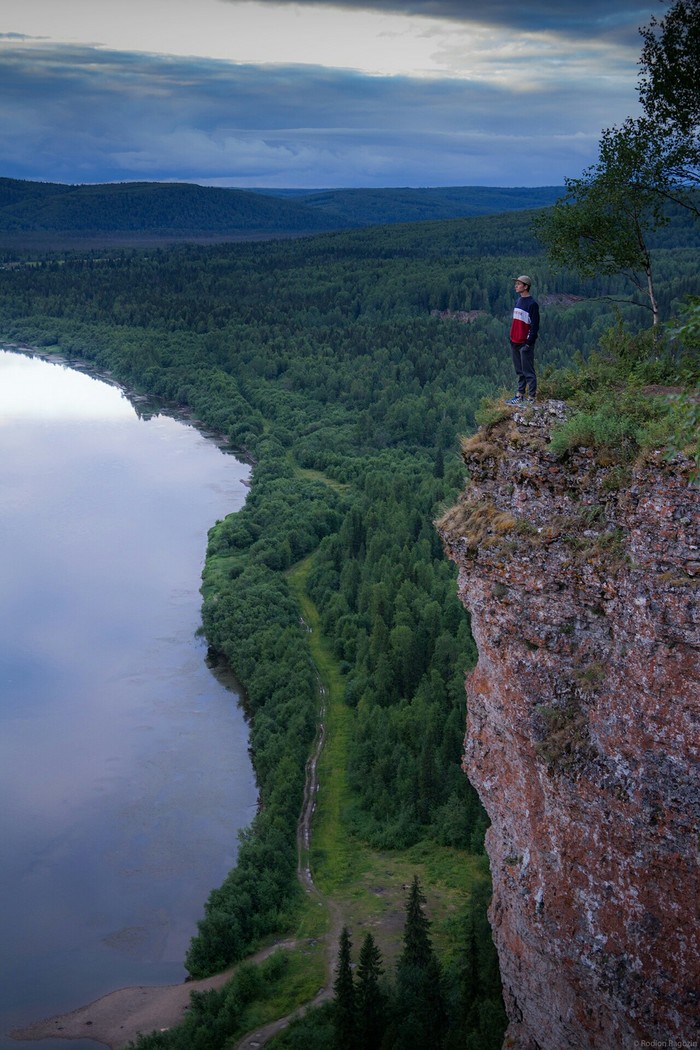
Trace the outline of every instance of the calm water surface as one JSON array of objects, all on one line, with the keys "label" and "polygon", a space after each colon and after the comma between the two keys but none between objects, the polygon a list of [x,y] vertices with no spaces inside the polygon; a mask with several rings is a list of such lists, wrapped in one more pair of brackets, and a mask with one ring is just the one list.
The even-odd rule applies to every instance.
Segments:
[{"label": "calm water surface", "polygon": [[[63,366],[0,350],[0,929],[0,1050],[67,1048],[66,1041],[14,1042],[6,1035],[11,1028],[76,1007],[122,985],[171,983],[184,979],[183,957],[207,895],[236,861],[237,831],[252,820],[257,795],[247,750],[249,734],[235,694],[207,668],[205,643],[195,635],[200,622],[200,578],[209,526],[244,503],[248,469],[189,424],[161,415],[141,419],[120,389]],[[101,1045],[81,1039],[83,1050]]]}]

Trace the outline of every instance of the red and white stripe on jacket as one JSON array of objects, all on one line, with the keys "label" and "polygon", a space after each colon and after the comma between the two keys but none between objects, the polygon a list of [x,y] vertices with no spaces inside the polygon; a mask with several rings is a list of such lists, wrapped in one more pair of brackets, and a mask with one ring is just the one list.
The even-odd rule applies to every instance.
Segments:
[{"label": "red and white stripe on jacket", "polygon": [[537,318],[532,316],[530,310],[535,304],[535,300],[531,297],[520,297],[517,301],[513,312],[510,333],[510,341],[516,344],[522,344],[529,341],[533,343],[537,335]]}]

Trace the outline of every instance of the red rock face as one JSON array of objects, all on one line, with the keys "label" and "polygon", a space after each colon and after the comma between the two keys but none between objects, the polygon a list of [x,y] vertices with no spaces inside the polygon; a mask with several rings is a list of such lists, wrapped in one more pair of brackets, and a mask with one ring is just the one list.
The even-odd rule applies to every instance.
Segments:
[{"label": "red rock face", "polygon": [[633,468],[602,461],[584,449],[560,463],[547,451],[551,422],[566,411],[561,403],[549,402],[502,421],[464,444],[471,478],[461,502],[438,523],[447,552],[459,567],[459,593],[470,615],[480,660],[467,681],[468,722],[465,767],[493,822],[486,838],[494,885],[491,919],[510,1021],[505,1046],[533,1050],[630,1050],[634,1047],[698,1045],[700,975],[698,849],[698,787],[700,519],[699,488],[689,484],[690,464],[680,457],[669,463],[658,453]]}]

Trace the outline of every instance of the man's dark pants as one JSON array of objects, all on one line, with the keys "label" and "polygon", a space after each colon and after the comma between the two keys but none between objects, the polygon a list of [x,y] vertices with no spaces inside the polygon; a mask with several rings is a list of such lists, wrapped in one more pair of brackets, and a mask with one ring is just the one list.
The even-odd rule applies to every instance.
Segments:
[{"label": "man's dark pants", "polygon": [[534,366],[534,348],[526,343],[520,344],[511,342],[513,363],[518,379],[517,394],[523,397],[529,387],[529,397],[536,397],[537,381]]}]

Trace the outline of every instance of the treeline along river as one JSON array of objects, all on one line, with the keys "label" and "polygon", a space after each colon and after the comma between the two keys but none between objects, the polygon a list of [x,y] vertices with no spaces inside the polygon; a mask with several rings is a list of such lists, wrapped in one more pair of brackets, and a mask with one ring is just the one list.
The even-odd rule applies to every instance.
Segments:
[{"label": "treeline along river", "polygon": [[168,983],[184,979],[183,959],[209,889],[235,864],[238,829],[248,824],[255,813],[256,789],[248,752],[248,726],[230,684],[216,677],[206,664],[206,643],[196,635],[200,620],[200,580],[209,526],[244,503],[248,469],[193,426],[141,404],[138,412],[119,388],[72,369],[25,354],[0,350],[0,724],[1,915],[0,1048],[66,1046],[58,1041],[16,1044],[7,1034],[13,1027],[75,1007],[123,985]]}]

